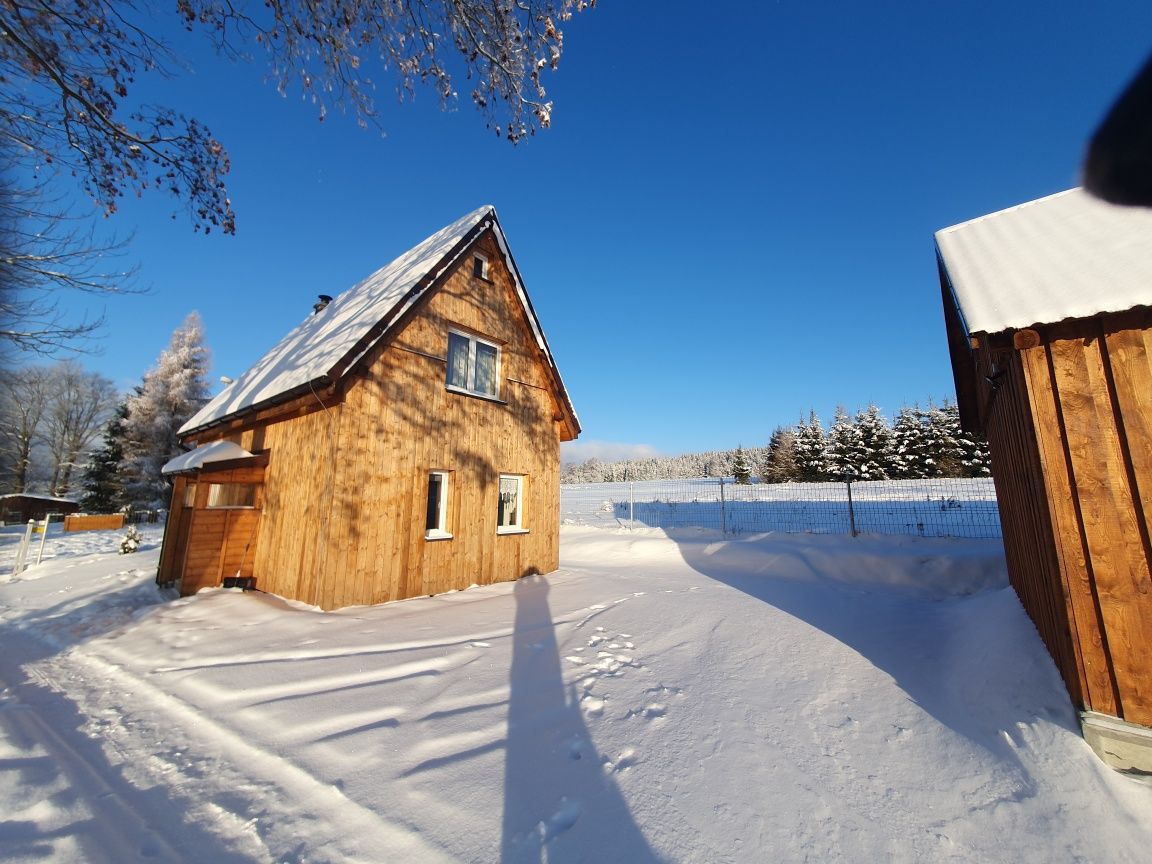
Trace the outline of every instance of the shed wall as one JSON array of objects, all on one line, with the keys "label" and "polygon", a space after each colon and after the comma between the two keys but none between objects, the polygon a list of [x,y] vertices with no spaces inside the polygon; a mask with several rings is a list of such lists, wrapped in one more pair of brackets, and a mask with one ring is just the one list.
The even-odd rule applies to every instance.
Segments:
[{"label": "shed wall", "polygon": [[1152,642],[1152,559],[1147,518],[1152,502],[1152,333],[1149,313],[1145,310],[1036,328],[1018,349],[983,347],[977,354],[982,375],[996,362],[1010,369],[1009,381],[985,409],[1012,581],[1079,703],[1088,708],[1143,725],[1152,725],[1152,666],[1147,651]]}]

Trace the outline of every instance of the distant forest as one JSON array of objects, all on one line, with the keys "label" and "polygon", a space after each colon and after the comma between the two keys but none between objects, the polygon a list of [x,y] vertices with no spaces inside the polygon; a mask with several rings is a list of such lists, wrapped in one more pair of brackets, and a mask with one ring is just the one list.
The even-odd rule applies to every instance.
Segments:
[{"label": "distant forest", "polygon": [[883,480],[941,477],[980,477],[990,475],[990,463],[986,440],[961,430],[957,405],[947,401],[942,405],[903,407],[891,422],[873,404],[851,416],[841,407],[827,430],[813,410],[806,421],[774,430],[766,446],[631,460],[607,462],[595,458],[562,467],[562,483],[622,482],[632,480],[683,479],[725,476],[743,484],[758,481],[767,483]]}]

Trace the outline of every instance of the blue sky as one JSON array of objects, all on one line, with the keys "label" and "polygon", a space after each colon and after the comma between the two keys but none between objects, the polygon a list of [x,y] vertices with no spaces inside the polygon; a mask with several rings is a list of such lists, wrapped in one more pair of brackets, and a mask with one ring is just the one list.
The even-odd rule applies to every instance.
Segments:
[{"label": "blue sky", "polygon": [[173,201],[158,194],[130,200],[100,228],[134,235],[126,256],[150,294],[112,299],[104,307],[109,323],[97,354],[81,360],[125,389],[138,382],[188,311],[200,311],[214,359],[213,376],[240,374],[305,315],[319,292],[336,295],[440,227],[485,202],[495,205],[582,422],[582,444],[566,457],[650,451],[668,454],[766,443],[771,431],[813,408],[827,420],[841,402],[852,411],[874,401],[890,415],[903,404],[952,396],[932,237],[940,228],[1076,185],[1080,156],[1092,127],[1152,47],[1152,7],[1146,2],[775,2],[718,5],[707,19],[698,4],[606,1],[568,23],[562,67],[548,80],[554,127],[517,147],[495,138],[468,102],[445,114],[431,91],[398,105],[388,83],[378,96],[386,138],[334,112],[323,122],[295,93],[280,98],[259,65],[234,65],[215,57],[202,40],[174,35],[189,67],[174,79],[143,82],[138,95],[180,108],[208,124],[231,154],[230,192],[238,215],[238,236],[196,235]]}]

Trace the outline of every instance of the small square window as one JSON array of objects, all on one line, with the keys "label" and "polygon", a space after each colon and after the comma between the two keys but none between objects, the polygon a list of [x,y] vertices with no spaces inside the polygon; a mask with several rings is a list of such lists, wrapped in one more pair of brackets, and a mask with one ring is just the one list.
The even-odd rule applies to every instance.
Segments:
[{"label": "small square window", "polygon": [[497,533],[524,533],[523,507],[524,503],[523,496],[524,477],[520,475],[500,475],[498,491],[498,506]]},{"label": "small square window", "polygon": [[197,484],[193,483],[186,483],[184,491],[183,506],[186,508],[192,508],[195,504],[195,500]]},{"label": "small square window", "polygon": [[442,471],[429,472],[428,479],[426,523],[425,539],[451,539],[452,535],[447,531],[447,512],[449,481],[450,473]]},{"label": "small square window", "polygon": [[473,276],[488,280],[488,260],[486,256],[476,253],[473,258]]},{"label": "small square window", "polygon": [[499,370],[500,350],[497,345],[458,331],[449,330],[447,366],[447,386],[451,389],[477,395],[495,398],[499,396]]}]

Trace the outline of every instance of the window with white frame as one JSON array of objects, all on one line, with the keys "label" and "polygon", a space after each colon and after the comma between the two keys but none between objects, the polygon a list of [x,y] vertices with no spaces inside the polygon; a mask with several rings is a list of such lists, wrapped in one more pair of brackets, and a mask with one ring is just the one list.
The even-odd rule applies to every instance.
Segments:
[{"label": "window with white frame", "polygon": [[448,495],[450,473],[445,471],[431,471],[428,476],[426,527],[425,539],[451,539],[452,535],[448,532],[447,523]]},{"label": "window with white frame", "polygon": [[489,279],[489,264],[488,259],[484,254],[476,253],[473,258],[473,276],[485,279]]},{"label": "window with white frame", "polygon": [[495,344],[456,330],[450,330],[448,340],[447,383],[448,389],[498,399],[500,348]]},{"label": "window with white frame", "polygon": [[507,475],[503,474],[499,476],[498,499],[498,510],[497,533],[520,533],[525,532],[523,514],[524,499],[523,495],[524,487],[524,477],[520,475]]}]

